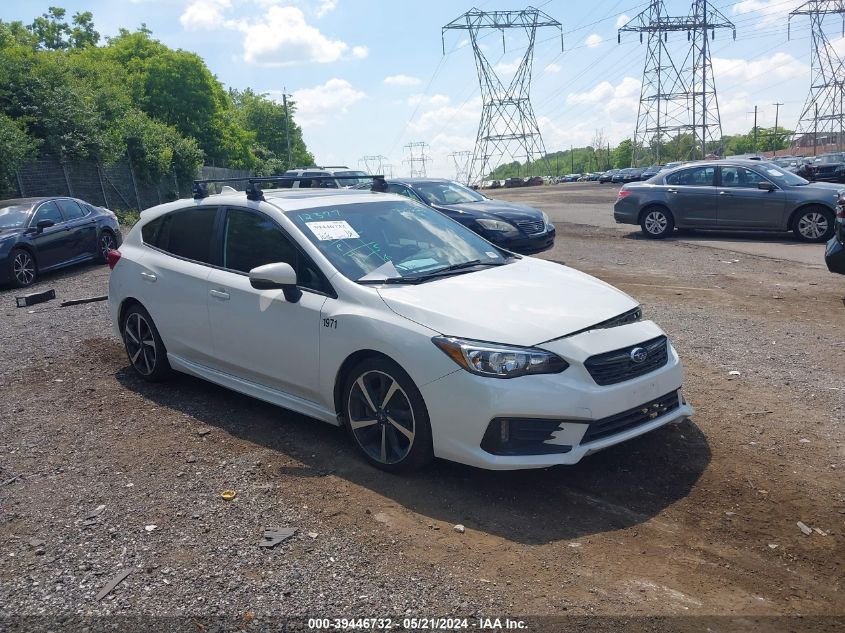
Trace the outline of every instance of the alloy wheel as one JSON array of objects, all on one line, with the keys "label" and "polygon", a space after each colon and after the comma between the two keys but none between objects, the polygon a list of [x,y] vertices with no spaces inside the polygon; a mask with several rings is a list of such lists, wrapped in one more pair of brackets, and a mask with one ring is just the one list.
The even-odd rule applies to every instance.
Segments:
[{"label": "alloy wheel", "polygon": [[35,277],[35,262],[29,253],[23,250],[19,250],[15,255],[13,262],[13,273],[17,282],[22,286],[26,286],[32,283]]},{"label": "alloy wheel", "polygon": [[100,249],[103,260],[106,260],[107,258],[108,251],[116,248],[116,241],[113,235],[109,232],[103,232],[100,238]]},{"label": "alloy wheel", "polygon": [[651,211],[646,216],[644,220],[645,228],[650,234],[659,235],[665,231],[668,223],[668,219],[664,213],[660,211]]},{"label": "alloy wheel", "polygon": [[156,352],[156,343],[152,328],[145,318],[137,312],[133,312],[126,320],[124,328],[124,335],[125,343],[130,360],[136,370],[144,376],[149,376],[155,370],[157,357]]},{"label": "alloy wheel", "polygon": [[828,230],[829,225],[828,220],[825,215],[819,212],[808,212],[800,217],[798,223],[798,231],[805,239],[816,240],[822,237]]},{"label": "alloy wheel", "polygon": [[347,413],[351,431],[361,448],[373,459],[384,464],[394,464],[403,460],[412,449],[416,431],[414,413],[408,396],[395,379],[386,373],[374,370],[365,372],[359,376],[352,386],[347,403]]}]

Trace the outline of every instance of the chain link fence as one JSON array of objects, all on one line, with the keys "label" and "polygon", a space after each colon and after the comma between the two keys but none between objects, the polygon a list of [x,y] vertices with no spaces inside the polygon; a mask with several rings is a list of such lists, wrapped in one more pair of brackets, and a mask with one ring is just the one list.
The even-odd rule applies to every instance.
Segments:
[{"label": "chain link fence", "polygon": [[[43,157],[16,170],[14,184],[16,188],[2,197],[70,196],[126,214],[133,214],[150,207],[180,198],[191,197],[191,183],[179,183],[174,173],[164,176],[159,182],[149,183],[139,180],[128,158],[110,165],[92,161],[63,162],[53,157]],[[236,170],[223,167],[202,166],[195,176],[202,179],[217,178],[238,178],[251,176],[249,170]]]}]

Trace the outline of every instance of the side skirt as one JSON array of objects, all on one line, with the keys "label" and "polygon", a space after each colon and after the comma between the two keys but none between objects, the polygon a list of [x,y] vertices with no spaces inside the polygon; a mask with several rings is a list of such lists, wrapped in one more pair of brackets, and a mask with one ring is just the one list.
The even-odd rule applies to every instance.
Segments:
[{"label": "side skirt", "polygon": [[168,353],[168,361],[173,369],[183,372],[266,402],[309,416],[336,426],[340,425],[335,413],[313,402],[222,372]]}]

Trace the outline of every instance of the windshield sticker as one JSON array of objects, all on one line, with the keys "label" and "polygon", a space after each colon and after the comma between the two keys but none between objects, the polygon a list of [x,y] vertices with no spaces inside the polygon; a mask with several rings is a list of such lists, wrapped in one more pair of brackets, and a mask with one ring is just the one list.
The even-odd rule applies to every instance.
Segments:
[{"label": "windshield sticker", "polygon": [[321,220],[328,220],[332,218],[337,218],[341,217],[340,212],[337,208],[332,210],[324,211],[314,211],[307,213],[302,213],[298,214],[298,218],[306,223],[310,221]]},{"label": "windshield sticker", "polygon": [[318,240],[323,241],[351,239],[356,239],[360,237],[356,231],[344,220],[338,221],[306,222],[306,225],[317,238]]},{"label": "windshield sticker", "polygon": [[781,172],[777,170],[773,169],[768,169],[766,170],[769,175],[776,176],[780,176],[781,174]]},{"label": "windshield sticker", "polygon": [[487,257],[495,259],[498,258],[498,254],[494,252],[487,251],[485,254]]}]

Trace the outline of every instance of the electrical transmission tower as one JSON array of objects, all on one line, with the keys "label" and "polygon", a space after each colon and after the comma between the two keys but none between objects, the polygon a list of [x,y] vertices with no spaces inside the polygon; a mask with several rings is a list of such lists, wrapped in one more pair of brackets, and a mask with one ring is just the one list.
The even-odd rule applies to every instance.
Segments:
[{"label": "electrical transmission tower", "polygon": [[387,159],[387,157],[382,155],[372,155],[370,156],[364,156],[358,161],[359,166],[363,166],[363,169],[366,173],[380,175],[384,174],[384,163]]},{"label": "electrical transmission tower", "polygon": [[410,167],[410,178],[419,177],[425,178],[427,176],[426,171],[426,165],[430,158],[427,153],[429,147],[427,143],[421,142],[410,142],[404,146],[408,153],[408,158],[403,160],[404,163],[408,163]]},{"label": "electrical transmission tower", "polygon": [[[442,29],[443,50],[445,55],[445,33],[449,30],[467,30],[474,54],[483,104],[476,142],[466,181],[472,183],[481,179],[507,158],[511,160],[542,161],[547,176],[551,173],[542,139],[529,97],[536,32],[538,28],[556,27],[561,34],[561,49],[563,45],[562,25],[537,8],[530,7],[517,11],[494,11],[488,12],[472,9],[446,25]],[[506,29],[521,29],[527,37],[528,44],[513,77],[507,85],[502,82],[480,46],[479,35],[484,30],[501,30],[504,50]]]},{"label": "electrical transmission tower", "polygon": [[[648,7],[620,28],[618,34],[619,42],[623,32],[639,32],[641,42],[644,33],[648,35],[648,40],[632,159],[633,166],[645,161],[660,162],[664,146],[674,140],[679,141],[682,134],[691,134],[695,142],[691,154],[699,147],[702,159],[707,153],[707,145],[721,145],[721,126],[708,38],[713,38],[717,28],[731,28],[735,39],[735,27],[722,13],[712,7],[707,0],[694,0],[689,15],[677,17],[667,16],[664,0],[651,0]],[[690,45],[683,63],[678,66],[673,59],[668,46],[669,33],[686,31]]]},{"label": "electrical transmission tower", "polygon": [[456,174],[455,179],[458,182],[469,186],[469,168],[472,152],[465,150],[452,152],[449,156],[454,162]]},{"label": "electrical transmission tower", "polygon": [[810,17],[811,27],[811,80],[810,91],[796,129],[796,141],[798,145],[807,145],[811,142],[815,151],[820,141],[822,145],[835,143],[841,146],[843,139],[843,82],[845,82],[845,71],[842,60],[837,54],[823,31],[823,20],[826,15],[841,15],[845,32],[845,0],[809,0],[789,14],[789,26],[793,17],[806,15]]}]

